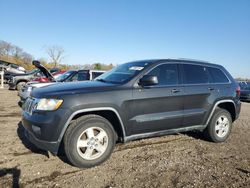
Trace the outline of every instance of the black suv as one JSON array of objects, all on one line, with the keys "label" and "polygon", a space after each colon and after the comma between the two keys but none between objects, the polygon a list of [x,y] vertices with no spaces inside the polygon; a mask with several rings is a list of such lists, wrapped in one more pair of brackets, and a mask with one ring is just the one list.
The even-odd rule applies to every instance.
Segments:
[{"label": "black suv", "polygon": [[239,98],[240,92],[239,86],[228,72],[222,66],[193,60],[167,59],[165,60],[151,60],[137,61],[123,64],[100,76],[93,81],[58,84],[37,89],[32,92],[32,97],[27,99],[23,108],[22,121],[25,128],[27,138],[38,147],[56,154],[62,145],[69,162],[78,167],[89,167],[97,165],[107,160],[114,148],[116,142],[126,142],[132,140],[194,130],[204,131],[205,135],[213,142],[223,142],[228,138],[234,121],[238,118],[241,106]]}]

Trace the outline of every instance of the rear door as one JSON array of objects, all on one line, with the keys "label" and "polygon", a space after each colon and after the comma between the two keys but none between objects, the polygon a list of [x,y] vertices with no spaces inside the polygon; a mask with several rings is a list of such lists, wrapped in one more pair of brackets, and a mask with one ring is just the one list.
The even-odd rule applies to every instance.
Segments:
[{"label": "rear door", "polygon": [[179,85],[179,71],[178,64],[173,64],[165,63],[157,66],[146,74],[149,75],[157,76],[158,80],[158,85],[151,86],[147,86],[142,88],[134,88],[133,93],[133,99],[131,111],[130,123],[132,126],[132,134],[137,134],[151,132],[160,131],[169,129],[178,128],[182,126],[183,110],[183,100],[184,88]]},{"label": "rear door", "polygon": [[208,69],[206,66],[194,64],[182,64],[182,71],[185,94],[184,103],[184,111],[183,126],[186,127],[205,124],[205,120],[208,113],[217,95],[217,91],[214,85],[210,83],[210,79],[211,79],[209,74]]}]

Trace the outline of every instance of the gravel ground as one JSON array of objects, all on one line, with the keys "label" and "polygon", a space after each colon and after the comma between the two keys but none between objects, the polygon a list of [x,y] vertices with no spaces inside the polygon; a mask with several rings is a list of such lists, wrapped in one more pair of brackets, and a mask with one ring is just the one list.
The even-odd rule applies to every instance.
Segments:
[{"label": "gravel ground", "polygon": [[117,145],[115,150],[108,161],[101,165],[90,169],[78,169],[68,164],[64,156],[57,157],[49,156],[47,152],[41,151],[27,141],[24,136],[21,124],[21,109],[17,106],[18,99],[16,91],[10,91],[6,89],[0,89],[0,187],[91,187],[89,188],[97,187],[250,187],[250,103],[243,103],[240,117],[234,124],[231,135],[225,143],[217,144],[209,142],[204,140],[201,134],[194,133],[178,134],[136,141],[124,144]]}]

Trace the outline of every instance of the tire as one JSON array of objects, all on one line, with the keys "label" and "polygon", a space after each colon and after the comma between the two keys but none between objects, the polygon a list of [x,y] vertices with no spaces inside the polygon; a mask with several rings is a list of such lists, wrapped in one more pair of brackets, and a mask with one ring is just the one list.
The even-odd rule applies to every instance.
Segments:
[{"label": "tire", "polygon": [[209,140],[217,143],[222,142],[224,142],[229,136],[231,131],[232,125],[232,118],[230,113],[226,110],[219,108],[217,108],[214,113],[208,125],[204,131],[205,135]]},{"label": "tire", "polygon": [[18,83],[16,87],[16,88],[19,92],[22,88],[22,87],[27,83],[22,81]]},{"label": "tire", "polygon": [[75,166],[81,168],[87,168],[95,166],[100,164],[107,160],[110,156],[113,151],[116,142],[115,137],[116,139],[115,133],[116,134],[112,126],[108,120],[100,116],[91,114],[80,117],[72,122],[69,126],[64,136],[64,150],[67,157],[70,162]]}]

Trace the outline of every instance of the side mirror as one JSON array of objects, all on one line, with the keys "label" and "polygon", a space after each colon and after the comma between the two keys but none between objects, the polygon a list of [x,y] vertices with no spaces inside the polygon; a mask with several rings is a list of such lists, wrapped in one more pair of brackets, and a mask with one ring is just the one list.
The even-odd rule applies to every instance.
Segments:
[{"label": "side mirror", "polygon": [[145,75],[140,79],[139,84],[140,85],[143,87],[144,86],[148,86],[157,85],[158,84],[158,80],[157,76],[147,75]]}]

